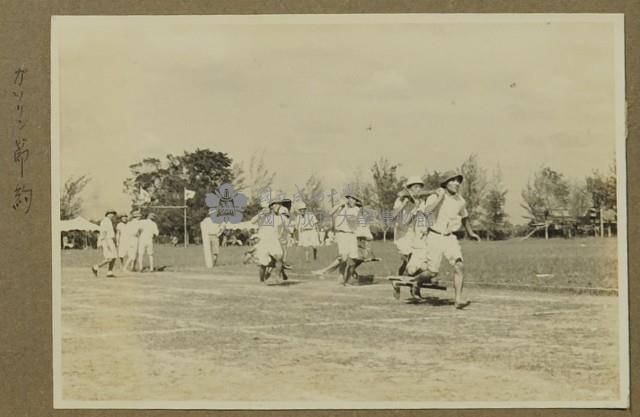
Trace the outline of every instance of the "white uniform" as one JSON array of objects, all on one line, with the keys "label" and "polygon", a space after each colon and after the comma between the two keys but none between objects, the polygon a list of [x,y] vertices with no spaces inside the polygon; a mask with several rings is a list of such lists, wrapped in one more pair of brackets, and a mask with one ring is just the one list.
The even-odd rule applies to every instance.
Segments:
[{"label": "white uniform", "polygon": [[121,222],[116,225],[116,237],[118,238],[117,245],[118,257],[122,258],[126,255],[127,251],[127,246],[128,242],[124,234],[124,232],[127,227],[129,223]]},{"label": "white uniform", "polygon": [[156,223],[148,218],[140,221],[138,226],[140,231],[138,246],[138,256],[142,257],[145,253],[149,255],[153,255],[153,237],[159,235],[159,231]]},{"label": "white uniform", "polygon": [[335,231],[336,229],[335,239],[338,246],[338,255],[345,261],[347,257],[353,259],[358,258],[358,252],[357,239],[355,233],[358,227],[360,210],[358,207],[350,207],[346,206],[340,209],[339,209],[335,216]]},{"label": "white uniform", "polygon": [[[413,221],[411,218],[411,211],[415,208],[415,204],[413,202],[409,201],[405,206],[398,214],[396,218],[395,232],[394,235],[394,243],[401,255],[408,255],[412,253],[415,234],[413,226]],[[398,198],[394,201],[393,211],[398,210],[402,205],[404,199]]]},{"label": "white uniform", "polygon": [[[445,193],[444,198],[435,214],[435,220],[427,236],[426,243],[426,258],[428,270],[435,273],[439,272],[440,264],[443,256],[446,257],[450,264],[454,265],[457,260],[463,260],[459,243],[456,236],[452,233],[459,230],[462,224],[462,219],[468,217],[465,200],[458,194],[452,195]],[[426,206],[434,202],[438,198],[435,194],[427,199]]]},{"label": "white uniform", "polygon": [[298,215],[297,220],[296,227],[299,233],[299,245],[303,247],[316,247],[320,245],[320,241],[316,227],[318,221],[316,217],[313,213],[308,212],[303,215]]},{"label": "white uniform", "polygon": [[373,236],[371,232],[370,226],[367,221],[367,220],[364,216],[360,216],[358,220],[359,221],[358,226],[355,232],[356,238],[364,238],[367,240],[373,240]]},{"label": "white uniform", "polygon": [[265,266],[271,264],[271,256],[278,257],[282,257],[283,253],[281,241],[283,234],[287,232],[286,225],[283,221],[281,215],[275,215],[271,212],[266,213],[260,213],[254,217],[251,221],[258,224],[258,233],[259,241],[256,245],[255,257],[260,265]]},{"label": "white uniform", "polygon": [[[121,238],[122,240],[121,246],[118,248],[124,250],[124,252],[129,259],[135,259],[138,248],[138,244],[140,229],[139,231],[140,225],[139,226],[140,219],[134,218],[127,223],[122,232]],[[120,256],[123,257],[122,253]]]},{"label": "white uniform", "polygon": [[114,239],[115,239],[115,235],[113,227],[111,220],[106,216],[101,222],[99,227],[100,233],[98,244],[98,246],[101,246],[103,250],[103,255],[105,259],[113,259],[117,257],[117,252]]},{"label": "white uniform", "polygon": [[205,265],[210,268],[213,267],[213,262],[212,255],[215,254],[215,255],[219,254],[219,237],[223,229],[222,225],[218,223],[214,223],[210,216],[208,216],[201,221],[200,225],[202,237],[203,248],[205,261]]},{"label": "white uniform", "polygon": [[411,247],[411,257],[407,265],[406,270],[410,276],[427,269],[427,256],[426,252],[427,246],[427,234],[432,222],[432,218],[431,214],[425,214],[424,212],[426,204],[421,203],[418,211],[413,222],[413,230],[414,238]]}]

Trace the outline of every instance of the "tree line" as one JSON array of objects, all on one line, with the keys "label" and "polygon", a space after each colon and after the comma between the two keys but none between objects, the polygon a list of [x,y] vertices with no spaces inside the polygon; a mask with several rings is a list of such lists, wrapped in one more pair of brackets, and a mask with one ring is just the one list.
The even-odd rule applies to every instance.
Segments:
[{"label": "tree line", "polygon": [[[261,154],[256,152],[247,163],[235,162],[225,153],[202,148],[179,155],[167,155],[165,161],[155,158],[146,158],[135,164],[129,166],[130,173],[123,183],[123,191],[131,197],[132,206],[139,205],[141,192],[150,198],[143,205],[150,206],[178,207],[185,204],[184,189],[192,190],[196,194],[185,202],[188,208],[187,228],[190,236],[199,236],[199,223],[207,214],[206,196],[225,183],[232,183],[236,190],[246,195],[249,200],[243,214],[243,221],[258,213],[267,189],[271,198],[279,197],[283,192],[274,186],[275,173],[265,163]],[[531,175],[520,196],[530,224],[545,222],[552,214],[560,212],[568,217],[578,219],[590,210],[616,209],[616,168],[613,162],[607,175],[596,171],[582,180],[569,180],[562,173],[544,165]],[[318,175],[312,175],[297,187],[289,197],[295,201],[304,201],[309,210],[318,213],[321,221],[331,221],[322,215],[332,203],[336,203],[344,191],[350,191],[360,196],[375,226],[386,240],[393,229],[393,221],[390,214],[398,192],[403,189],[406,179],[397,173],[401,165],[383,157],[374,161],[366,173],[361,168],[354,171],[344,190],[329,190]],[[509,195],[504,185],[500,168],[496,167],[490,171],[480,165],[477,154],[470,154],[457,169],[465,177],[460,190],[466,201],[471,223],[488,239],[504,239],[518,233],[504,210]],[[73,218],[79,214],[82,206],[81,193],[89,181],[89,177],[68,178],[61,191],[61,219]],[[162,234],[181,237],[183,230],[183,210],[156,210],[157,219]],[[426,189],[438,189],[442,172],[425,170],[422,175]]]}]

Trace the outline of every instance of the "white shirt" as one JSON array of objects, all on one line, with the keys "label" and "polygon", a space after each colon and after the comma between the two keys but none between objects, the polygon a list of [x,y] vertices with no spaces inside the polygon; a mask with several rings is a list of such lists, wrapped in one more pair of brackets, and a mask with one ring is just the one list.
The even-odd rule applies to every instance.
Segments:
[{"label": "white shirt", "polygon": [[286,228],[286,224],[283,219],[287,217],[282,215],[277,215],[270,211],[268,212],[265,211],[258,214],[251,219],[251,222],[258,225],[258,230],[257,234],[260,238],[260,242],[270,242],[272,243],[281,239],[285,232]]},{"label": "white shirt", "polygon": [[132,239],[137,238],[139,234],[140,228],[139,224],[141,220],[139,219],[132,219],[126,224],[121,233],[122,233],[122,239]]},{"label": "white shirt", "polygon": [[358,222],[358,226],[355,232],[357,238],[358,237],[363,237],[367,239],[368,240],[373,240],[373,238],[370,227],[371,226],[367,223],[367,219],[363,216],[359,216]]},{"label": "white shirt", "polygon": [[312,213],[307,212],[303,215],[298,215],[297,219],[297,223],[296,225],[297,229],[302,231],[309,230],[314,230],[318,222],[316,216]]},{"label": "white shirt", "polygon": [[222,230],[222,225],[218,223],[213,222],[213,221],[210,216],[207,216],[200,224],[201,229],[204,234],[211,235],[219,236]]},{"label": "white shirt", "polygon": [[119,240],[119,244],[124,238],[124,234],[125,230],[128,226],[128,221],[127,223],[123,222],[121,222],[117,224],[116,228],[117,236]]},{"label": "white shirt", "polygon": [[359,220],[360,208],[356,207],[357,206],[351,207],[345,206],[338,210],[335,216],[335,227],[336,231],[347,232],[353,233],[357,230],[359,223],[358,218]]},{"label": "white shirt", "polygon": [[152,220],[147,218],[139,222],[140,238],[142,242],[148,243],[153,241],[153,237],[159,235],[159,231],[156,223]]},{"label": "white shirt", "polygon": [[101,222],[99,227],[100,233],[101,238],[112,239],[116,236],[115,235],[113,227],[111,220],[107,217],[105,217]]},{"label": "white shirt", "polygon": [[[440,204],[440,207],[435,209],[435,220],[432,229],[442,234],[448,234],[456,231],[460,229],[462,219],[468,217],[468,213],[466,209],[466,203],[463,197],[458,194],[452,195],[445,191],[443,200]],[[438,199],[438,195],[432,195],[428,197],[425,205],[431,205]]]},{"label": "white shirt", "polygon": [[[412,228],[413,223],[411,213],[416,205],[410,200],[401,211],[397,214],[396,219],[396,228],[395,237],[401,237],[407,234]],[[402,206],[403,202],[403,198],[397,198],[394,203],[393,210],[396,211]]]}]

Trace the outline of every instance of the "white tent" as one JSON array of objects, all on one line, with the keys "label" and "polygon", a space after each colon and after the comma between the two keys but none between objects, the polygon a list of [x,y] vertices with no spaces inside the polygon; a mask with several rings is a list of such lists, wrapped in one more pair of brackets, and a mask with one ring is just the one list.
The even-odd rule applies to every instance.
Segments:
[{"label": "white tent", "polygon": [[99,231],[99,226],[79,216],[74,219],[68,220],[62,220],[60,223],[60,231],[64,232],[69,231],[75,230],[84,231]]}]

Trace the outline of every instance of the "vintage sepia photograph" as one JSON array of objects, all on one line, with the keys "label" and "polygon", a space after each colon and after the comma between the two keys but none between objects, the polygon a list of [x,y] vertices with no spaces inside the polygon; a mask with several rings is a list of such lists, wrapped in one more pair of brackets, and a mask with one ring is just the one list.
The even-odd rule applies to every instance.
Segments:
[{"label": "vintage sepia photograph", "polygon": [[259,409],[592,408],[625,408],[629,406],[624,30],[622,14],[351,14],[345,15],[161,16],[53,16],[51,25],[53,314],[54,408]]}]

